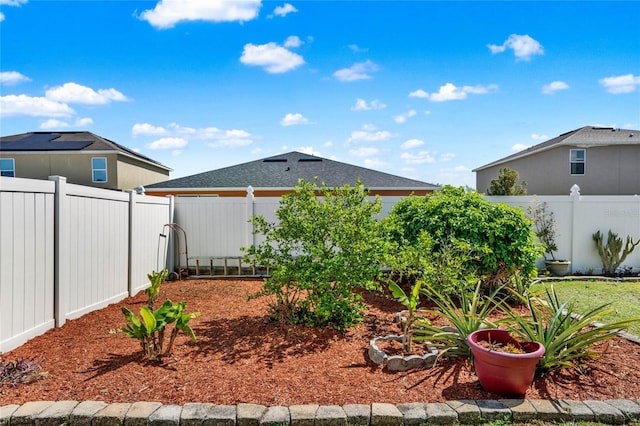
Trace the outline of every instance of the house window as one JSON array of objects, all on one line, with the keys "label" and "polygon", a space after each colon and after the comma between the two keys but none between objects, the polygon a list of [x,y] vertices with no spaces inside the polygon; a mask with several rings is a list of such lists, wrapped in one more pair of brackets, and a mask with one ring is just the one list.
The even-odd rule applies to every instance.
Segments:
[{"label": "house window", "polygon": [[107,159],[102,157],[92,158],[92,183],[103,183],[107,182]]},{"label": "house window", "polygon": [[15,163],[13,158],[0,158],[0,176],[5,177],[15,177]]},{"label": "house window", "polygon": [[570,161],[571,175],[585,175],[585,156],[586,154],[584,149],[571,149],[570,152]]}]

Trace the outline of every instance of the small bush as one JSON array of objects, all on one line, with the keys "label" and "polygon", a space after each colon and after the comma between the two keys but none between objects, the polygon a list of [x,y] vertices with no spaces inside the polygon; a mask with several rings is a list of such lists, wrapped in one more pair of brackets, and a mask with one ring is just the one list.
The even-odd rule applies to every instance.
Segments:
[{"label": "small bush", "polygon": [[302,324],[312,326],[331,326],[342,332],[362,319],[362,311],[365,306],[357,289],[377,289],[380,270],[388,245],[377,217],[382,207],[380,199],[368,200],[368,191],[359,181],[354,188],[348,185],[336,188],[328,188],[324,183],[318,188],[315,184],[300,180],[293,192],[283,197],[277,212],[278,223],[269,223],[261,216],[254,217],[255,232],[266,237],[262,244],[244,248],[247,262],[270,268],[271,276],[265,280],[262,291],[250,297],[275,296],[275,302],[270,308],[270,315],[281,322]]},{"label": "small bush", "polygon": [[[147,274],[151,285],[144,291],[148,298],[147,305],[140,309],[140,317],[124,306],[120,308],[127,323],[121,330],[127,336],[138,340],[145,355],[149,360],[158,360],[170,354],[177,335],[180,331],[186,333],[194,343],[196,339],[194,332],[188,324],[190,320],[198,317],[201,313],[185,313],[186,302],[173,303],[169,300],[165,301],[161,307],[154,311],[153,307],[160,291],[160,287],[167,275],[167,269]],[[168,343],[165,348],[165,333],[168,324],[174,324]]]},{"label": "small bush", "polygon": [[422,233],[426,232],[434,240],[433,253],[443,253],[448,244],[465,244],[469,251],[466,255],[469,261],[463,265],[463,275],[474,275],[480,277],[487,293],[505,285],[511,285],[515,275],[528,282],[536,273],[536,259],[540,253],[540,249],[536,243],[530,220],[526,218],[523,211],[500,203],[496,204],[483,200],[477,192],[467,192],[462,188],[446,186],[441,190],[425,197],[407,197],[395,204],[389,217],[391,233],[394,242],[400,246],[404,244],[416,245]]}]

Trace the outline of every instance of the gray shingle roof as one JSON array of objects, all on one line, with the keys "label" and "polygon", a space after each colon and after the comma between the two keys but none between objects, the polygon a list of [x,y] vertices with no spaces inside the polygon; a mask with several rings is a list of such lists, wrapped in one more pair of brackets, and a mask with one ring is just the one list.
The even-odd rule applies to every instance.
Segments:
[{"label": "gray shingle roof", "polygon": [[554,138],[533,146],[521,151],[480,167],[473,170],[475,172],[504,163],[531,155],[542,151],[560,146],[576,146],[583,147],[613,145],[636,145],[640,144],[640,130],[633,130],[588,126],[584,127],[562,134]]},{"label": "gray shingle roof", "polygon": [[122,145],[87,131],[80,131],[78,132],[31,132],[20,134],[0,137],[0,151],[24,152],[69,151],[116,151],[141,160],[152,163],[159,167],[170,170],[170,168],[150,158],[136,152]]},{"label": "gray shingle roof", "polygon": [[254,189],[261,188],[294,188],[300,179],[311,182],[317,177],[319,183],[324,182],[330,187],[335,187],[347,184],[354,185],[358,178],[369,188],[400,189],[419,189],[434,190],[440,188],[435,185],[420,181],[397,176],[365,168],[294,151],[258,160],[149,185],[146,189],[183,189],[206,188],[245,188],[251,185]]}]

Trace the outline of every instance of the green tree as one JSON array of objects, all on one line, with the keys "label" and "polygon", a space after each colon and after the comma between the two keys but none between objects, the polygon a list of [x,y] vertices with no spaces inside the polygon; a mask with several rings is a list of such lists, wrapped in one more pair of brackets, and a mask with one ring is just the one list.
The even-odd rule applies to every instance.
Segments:
[{"label": "green tree", "polygon": [[498,178],[494,179],[490,182],[490,187],[487,192],[487,195],[504,196],[510,196],[514,195],[518,196],[527,194],[526,187],[526,182],[523,180],[519,185],[517,182],[519,178],[519,174],[517,171],[507,168],[500,168]]},{"label": "green tree", "polygon": [[[510,207],[502,203],[492,203],[482,199],[478,192],[467,192],[462,188],[444,186],[441,191],[422,197],[408,197],[399,201],[393,208],[388,220],[392,222],[392,237],[396,244],[406,244],[415,245],[419,243],[421,233],[426,232],[434,241],[432,251],[436,253],[445,253],[453,247],[464,248],[465,262],[461,264],[461,276],[475,276],[481,279],[486,286],[494,288],[501,285],[510,284],[515,278],[529,280],[536,272],[535,262],[540,253],[530,221],[521,209]],[[426,252],[423,256],[432,256]]]},{"label": "green tree", "polygon": [[377,280],[388,242],[384,237],[380,223],[377,218],[382,206],[380,199],[368,201],[368,191],[359,180],[354,187],[347,185],[331,189],[323,183],[319,189],[316,184],[300,180],[293,192],[283,197],[276,213],[278,223],[270,223],[261,216],[253,217],[255,233],[264,235],[265,239],[262,244],[245,248],[247,261],[270,268],[270,277],[265,280],[262,290],[255,297],[265,295],[275,296],[275,301],[270,308],[272,317],[284,322],[318,326],[332,326],[341,331],[361,320],[364,306],[360,295],[356,290],[360,288],[372,289],[378,287]]}]

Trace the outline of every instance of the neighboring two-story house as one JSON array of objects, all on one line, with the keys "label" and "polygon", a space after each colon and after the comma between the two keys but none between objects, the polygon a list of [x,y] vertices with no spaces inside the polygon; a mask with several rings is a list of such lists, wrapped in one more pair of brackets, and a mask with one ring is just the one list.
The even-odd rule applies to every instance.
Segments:
[{"label": "neighboring two-story house", "polygon": [[581,195],[631,195],[640,194],[640,130],[632,130],[586,126],[563,134],[547,141],[475,169],[477,191],[486,193],[492,180],[497,178],[501,168],[508,168],[518,172],[521,180],[526,181],[527,194],[535,195],[567,195],[574,184],[579,185]]},{"label": "neighboring two-story house", "polygon": [[32,132],[2,137],[0,139],[0,175],[4,177],[16,177],[36,179],[46,179],[50,176],[57,175],[66,177],[69,183],[85,185],[110,189],[126,190],[167,180],[171,169],[151,159],[121,145],[87,131],[77,132]]}]

